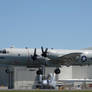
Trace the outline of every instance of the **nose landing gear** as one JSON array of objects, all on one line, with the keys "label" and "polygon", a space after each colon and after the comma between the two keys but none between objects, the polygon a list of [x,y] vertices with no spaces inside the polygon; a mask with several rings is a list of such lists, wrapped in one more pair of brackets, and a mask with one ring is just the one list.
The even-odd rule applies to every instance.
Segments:
[{"label": "nose landing gear", "polygon": [[43,75],[43,73],[42,69],[40,69],[35,73],[38,75]]},{"label": "nose landing gear", "polygon": [[41,75],[45,76],[45,66],[43,64],[38,70],[36,73],[37,75]]}]

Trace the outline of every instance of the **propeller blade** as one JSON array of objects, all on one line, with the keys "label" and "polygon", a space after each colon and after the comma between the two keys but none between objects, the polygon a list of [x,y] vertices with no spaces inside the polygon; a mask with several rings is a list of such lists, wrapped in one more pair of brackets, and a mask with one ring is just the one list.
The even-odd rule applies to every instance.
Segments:
[{"label": "propeller blade", "polygon": [[44,53],[43,46],[41,46],[42,53]]},{"label": "propeller blade", "polygon": [[35,56],[36,54],[36,49],[35,47],[34,54]]},{"label": "propeller blade", "polygon": [[48,51],[47,53],[48,49],[47,47],[45,50],[44,52],[44,50],[42,46],[41,45],[42,54],[40,54],[44,57],[48,57],[47,56]]},{"label": "propeller blade", "polygon": [[48,49],[47,47],[45,50],[45,53],[47,53]]},{"label": "propeller blade", "polygon": [[34,53],[35,54],[31,55],[32,60],[35,61],[37,59],[36,48],[34,49]]}]

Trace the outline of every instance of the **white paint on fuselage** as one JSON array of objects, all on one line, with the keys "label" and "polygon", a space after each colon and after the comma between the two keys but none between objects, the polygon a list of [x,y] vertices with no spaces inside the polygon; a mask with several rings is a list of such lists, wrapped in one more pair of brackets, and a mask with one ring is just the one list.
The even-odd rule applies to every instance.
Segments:
[{"label": "white paint on fuselage", "polygon": [[[1,53],[0,54],[1,59],[0,60],[0,64],[4,64],[19,65],[24,65],[25,66],[34,64],[33,65],[39,64],[38,65],[38,66],[43,63],[44,63],[44,60],[45,59],[41,56],[42,52],[41,49],[37,49],[37,54],[40,59],[42,59],[40,60],[41,62],[35,61],[32,60],[31,55],[35,54],[34,53],[34,49],[26,48],[28,49],[24,48],[7,48],[5,49],[8,53],[5,54]],[[92,58],[92,50],[68,50],[54,49],[49,49],[48,52],[48,58],[50,54],[50,58],[52,55],[52,58],[59,57],[67,54],[74,53],[82,53],[82,55],[84,55],[88,57],[88,58]],[[90,63],[92,61],[91,59]],[[42,62],[41,60],[43,60]]]}]

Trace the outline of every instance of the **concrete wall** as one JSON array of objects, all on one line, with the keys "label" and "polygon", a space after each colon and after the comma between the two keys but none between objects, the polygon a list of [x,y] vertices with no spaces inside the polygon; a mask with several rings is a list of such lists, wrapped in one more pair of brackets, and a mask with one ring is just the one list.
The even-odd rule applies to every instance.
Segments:
[{"label": "concrete wall", "polygon": [[[87,66],[73,66],[72,69],[72,79],[88,79],[88,74],[89,76],[88,71],[89,73],[89,67]],[[92,67],[92,66],[91,65],[91,67]]]},{"label": "concrete wall", "polygon": [[[14,70],[14,75],[13,75],[14,77],[12,82],[14,82],[14,88],[17,89],[31,89],[35,86],[32,84],[35,84],[34,80],[35,81],[37,77],[36,76],[36,71],[39,69],[28,69],[25,67],[16,67],[12,70]],[[92,79],[92,66],[69,66],[71,67],[62,66],[61,68],[61,72],[59,76],[56,76],[57,80],[73,79]],[[6,68],[4,67],[0,67],[0,86],[8,86],[9,76],[6,72],[5,74],[5,70]],[[56,68],[46,68],[46,75],[50,73],[54,73],[54,69]]]},{"label": "concrete wall", "polygon": [[88,69],[87,74],[89,79],[92,79],[92,66],[88,66]]},{"label": "concrete wall", "polygon": [[88,65],[84,66],[72,66],[68,67],[64,66],[61,67],[61,74],[59,76],[59,80],[72,79],[92,79],[92,65],[88,66]]},{"label": "concrete wall", "polygon": [[7,73],[6,74],[5,69],[7,68],[3,67],[0,66],[0,86],[8,86],[8,77],[9,77]]},{"label": "concrete wall", "polygon": [[[17,89],[30,89],[35,88],[35,83],[37,82],[35,82],[37,79],[36,71],[39,70],[34,68],[32,69],[28,69],[24,67],[15,67],[14,70],[14,88]],[[50,73],[54,73],[54,68],[45,68],[46,70],[45,74],[46,72],[46,75]],[[29,72],[29,70],[30,70],[30,71]]]},{"label": "concrete wall", "polygon": [[68,67],[67,66],[63,66],[60,68],[61,72],[59,75],[59,80],[72,79],[72,66]]}]

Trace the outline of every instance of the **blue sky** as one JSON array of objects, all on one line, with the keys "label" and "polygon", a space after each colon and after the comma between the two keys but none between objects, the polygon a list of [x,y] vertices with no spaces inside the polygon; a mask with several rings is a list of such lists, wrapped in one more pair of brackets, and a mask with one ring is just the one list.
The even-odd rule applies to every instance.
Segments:
[{"label": "blue sky", "polygon": [[83,48],[90,47],[92,46],[92,0],[0,0],[0,48],[11,47],[9,46],[13,45],[18,48],[22,48],[26,46],[30,48],[39,48],[42,46],[50,48],[63,49],[79,49]]}]

